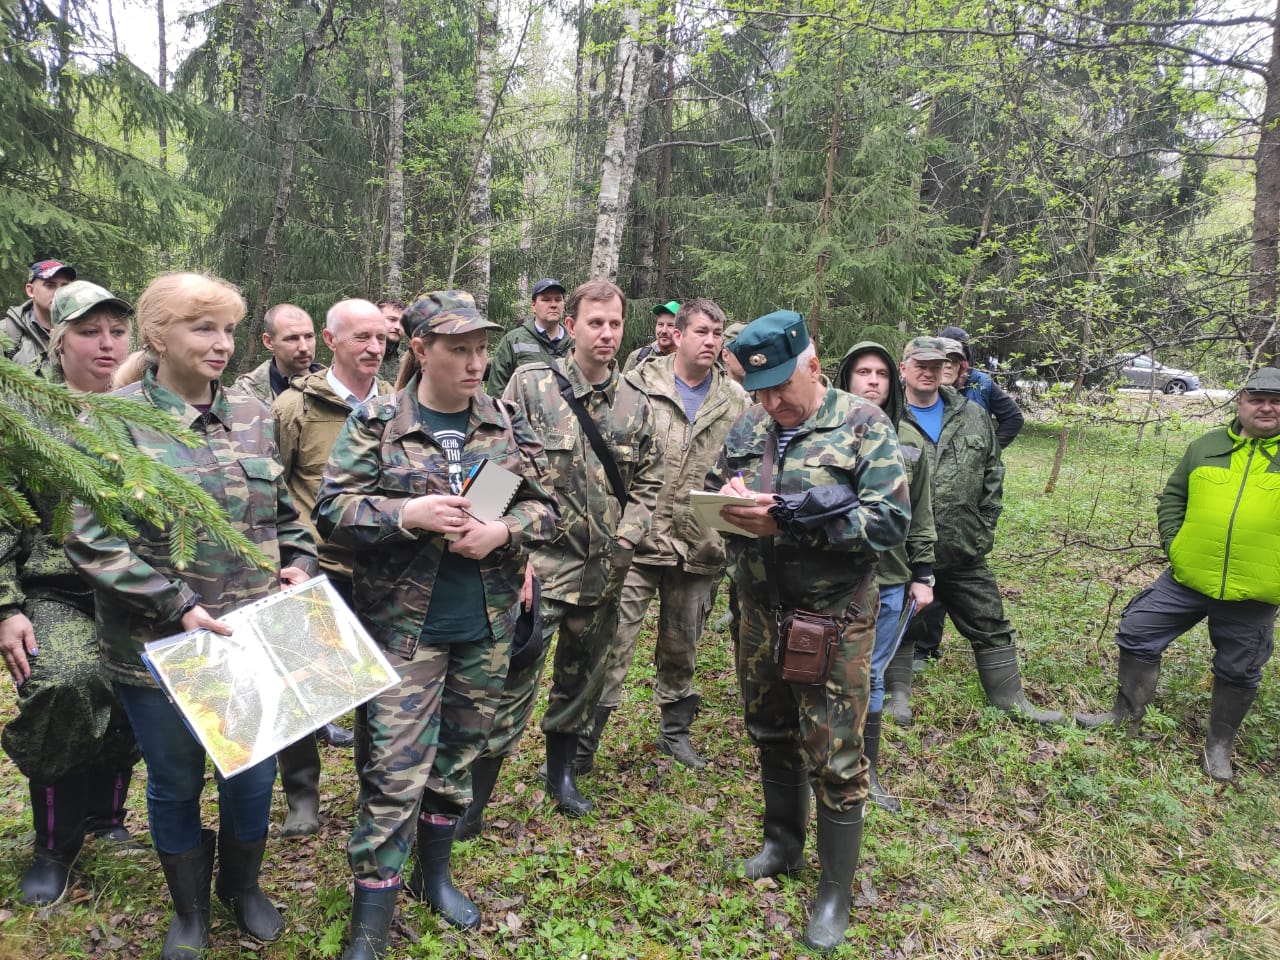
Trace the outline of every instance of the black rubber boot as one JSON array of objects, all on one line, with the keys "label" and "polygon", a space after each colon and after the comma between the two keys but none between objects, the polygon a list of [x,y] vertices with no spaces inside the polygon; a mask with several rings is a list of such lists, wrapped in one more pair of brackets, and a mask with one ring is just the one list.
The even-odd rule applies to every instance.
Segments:
[{"label": "black rubber boot", "polygon": [[161,960],[193,960],[201,955],[207,946],[210,915],[210,888],[215,852],[216,834],[211,830],[201,830],[202,840],[200,846],[176,855],[158,854],[173,903],[174,914],[170,921],[161,954]]},{"label": "black rubber boot", "polygon": [[817,811],[817,848],[821,869],[821,876],[810,919],[802,941],[808,946],[824,954],[843,944],[849,923],[852,883],[859,859],[863,825],[863,803],[850,810],[839,812],[829,810],[819,804]]},{"label": "black rubber boot", "polygon": [[124,847],[128,846],[138,850],[144,849],[135,843],[124,822],[126,813],[125,805],[132,776],[132,768],[120,770],[89,769],[85,778],[86,800],[85,833],[101,840]]},{"label": "black rubber boot", "polygon": [[1107,725],[1124,726],[1130,736],[1136,736],[1148,706],[1154,698],[1160,671],[1160,661],[1150,662],[1139,660],[1129,654],[1121,652],[1118,663],[1118,688],[1114,705],[1110,711],[1090,714],[1078,713],[1073,716],[1078,725],[1087,728],[1095,728]]},{"label": "black rubber boot", "polygon": [[342,960],[381,960],[384,954],[397,900],[401,887],[399,883],[386,887],[366,887],[357,880],[354,887],[350,943],[342,956]]},{"label": "black rubber boot", "polygon": [[69,888],[71,869],[82,847],[84,838],[86,793],[83,778],[72,774],[52,784],[29,782],[32,816],[35,833],[32,862],[19,880],[19,901],[25,905],[46,906],[60,902]]},{"label": "black rubber boot", "polygon": [[904,640],[885,670],[885,702],[884,707],[899,726],[909,726],[912,721],[910,702],[913,674],[913,646]]},{"label": "black rubber boot", "polygon": [[354,732],[335,723],[327,723],[316,732],[316,738],[334,747],[345,749],[353,748],[355,741]]},{"label": "black rubber boot", "polygon": [[898,812],[901,806],[899,800],[883,791],[878,780],[877,771],[882,729],[882,712],[868,713],[865,723],[863,735],[864,743],[864,752],[868,759],[870,784],[869,793],[870,798],[877,806],[890,812]]},{"label": "black rubber boot", "polygon": [[568,817],[577,818],[585,816],[593,810],[593,804],[578,791],[574,779],[573,762],[579,738],[575,734],[546,733],[547,768],[547,785],[556,802],[557,808]]},{"label": "black rubber boot", "polygon": [[807,826],[810,791],[807,773],[803,771],[762,767],[761,779],[764,801],[763,832],[763,844],[760,852],[742,863],[741,868],[747,879],[752,880],[797,872],[805,866],[804,845]]},{"label": "black rubber boot", "polygon": [[279,751],[276,758],[282,786],[286,795],[288,810],[280,831],[281,837],[296,837],[316,834],[319,830],[319,785],[321,770],[321,761],[315,737],[308,735]]},{"label": "black rubber boot", "polygon": [[1203,768],[1208,775],[1219,782],[1230,782],[1235,778],[1231,760],[1234,739],[1243,720],[1257,697],[1258,690],[1229,684],[1215,677],[1213,687],[1209,725],[1203,755]]},{"label": "black rubber boot", "polygon": [[241,931],[261,942],[272,942],[279,939],[284,929],[283,919],[274,905],[260,888],[259,875],[267,839],[246,843],[234,839],[229,830],[223,830],[219,841],[218,873],[215,889],[219,898],[233,913]]},{"label": "black rubber boot", "polygon": [[480,924],[480,911],[472,902],[454,886],[451,879],[450,864],[456,821],[451,820],[446,823],[431,823],[422,815],[417,824],[417,861],[405,889],[411,896],[426,903],[452,926],[459,929],[476,929]]},{"label": "black rubber boot", "polygon": [[1023,688],[1018,661],[1016,645],[1010,644],[1006,646],[991,648],[978,648],[974,650],[975,661],[981,682],[989,703],[1013,717],[1043,724],[1063,723],[1066,718],[1064,712],[1053,710],[1041,710],[1027,700]]},{"label": "black rubber boot", "polygon": [[691,694],[674,703],[663,705],[661,709],[660,736],[655,745],[659,751],[670,756],[684,766],[697,770],[705,769],[707,761],[696,752],[690,741],[689,730],[700,706],[700,695]]},{"label": "black rubber boot", "polygon": [[454,840],[459,841],[470,839],[479,835],[483,830],[485,823],[484,811],[491,797],[504,761],[504,757],[481,757],[474,761],[471,768],[472,788],[472,800],[464,814],[458,819],[454,832]]},{"label": "black rubber boot", "polygon": [[598,751],[601,738],[615,707],[597,706],[594,714],[592,731],[589,735],[579,736],[574,762],[574,772],[575,776],[586,774],[593,771],[595,756]]}]

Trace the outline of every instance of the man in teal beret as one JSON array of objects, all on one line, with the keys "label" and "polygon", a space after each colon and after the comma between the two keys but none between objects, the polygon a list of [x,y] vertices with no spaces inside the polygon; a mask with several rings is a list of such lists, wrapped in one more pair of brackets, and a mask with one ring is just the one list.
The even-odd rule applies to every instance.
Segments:
[{"label": "man in teal beret", "polygon": [[[817,845],[822,877],[803,942],[823,952],[843,944],[849,920],[851,886],[860,851],[864,804],[869,788],[868,762],[863,750],[863,722],[867,713],[878,594],[874,575],[877,555],[904,543],[911,515],[908,486],[894,425],[875,404],[827,386],[801,314],[783,310],[758,318],[743,330],[731,348],[745,371],[744,389],[756,392],[759,403],[746,411],[731,427],[710,483],[723,494],[751,498],[745,506],[724,508],[721,516],[743,532],[725,536],[731,574],[740,604],[736,665],[748,733],[759,754],[764,804],[764,848],[741,867],[751,881],[803,869],[810,788],[817,797]],[[834,618],[837,638],[826,683],[808,685],[782,681],[774,653],[781,620],[796,609]]]}]

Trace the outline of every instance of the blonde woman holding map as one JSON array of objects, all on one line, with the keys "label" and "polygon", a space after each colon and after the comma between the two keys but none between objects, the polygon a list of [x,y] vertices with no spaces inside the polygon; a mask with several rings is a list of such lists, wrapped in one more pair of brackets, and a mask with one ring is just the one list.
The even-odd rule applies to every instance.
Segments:
[{"label": "blonde woman holding map", "polygon": [[140,535],[131,542],[109,534],[87,510],[78,509],[65,551],[95,593],[99,645],[106,668],[135,732],[148,772],[147,801],[152,839],[164,871],[175,909],[161,953],[162,960],[193,960],[207,947],[211,882],[217,841],[217,894],[233,912],[241,931],[262,942],[279,939],[284,920],[258,885],[276,767],[273,757],[227,779],[217,776],[220,831],[202,829],[200,798],[205,778],[206,754],[139,658],[146,642],[199,628],[225,634],[231,632],[215,618],[284,586],[306,581],[316,568],[314,539],[301,522],[283,482],[270,411],[257,397],[227,393],[218,382],[232,357],[234,332],[247,307],[238,290],[221,279],[194,273],[172,273],[155,278],[138,300],[137,318],[144,347],[120,366],[117,395],[167,411],[204,441],[191,449],[170,435],[129,427],[135,446],[197,483],[224,507],[232,524],[273,561],[274,569],[261,570],[207,539],[197,540],[194,559],[179,571],[169,560],[169,532],[138,523]]},{"label": "blonde woman holding map", "polygon": [[[488,353],[488,331],[497,327],[480,313],[467,292],[430,293],[409,307],[401,321],[410,346],[394,397],[367,404],[352,414],[334,445],[313,514],[319,534],[352,550],[354,607],[402,680],[368,702],[357,716],[356,763],[361,785],[356,824],[347,850],[355,879],[351,940],[344,960],[372,960],[383,955],[396,902],[402,885],[459,929],[479,926],[479,908],[451,883],[450,862],[455,824],[472,799],[472,764],[485,744],[506,677],[517,619],[532,597],[526,550],[555,534],[556,510],[544,480],[548,469],[542,447],[519,412],[481,390]],[[523,479],[498,519],[482,520],[482,505],[467,498],[466,480],[482,464],[486,472],[502,468]],[[401,873],[417,828],[417,869],[405,884]]]}]

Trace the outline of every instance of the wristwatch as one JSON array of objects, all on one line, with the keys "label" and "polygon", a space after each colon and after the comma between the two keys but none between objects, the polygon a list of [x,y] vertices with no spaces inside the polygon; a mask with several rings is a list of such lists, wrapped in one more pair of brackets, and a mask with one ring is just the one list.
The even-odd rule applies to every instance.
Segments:
[{"label": "wristwatch", "polygon": [[936,585],[936,576],[932,574],[926,576],[916,577],[913,582],[916,582],[932,588]]}]

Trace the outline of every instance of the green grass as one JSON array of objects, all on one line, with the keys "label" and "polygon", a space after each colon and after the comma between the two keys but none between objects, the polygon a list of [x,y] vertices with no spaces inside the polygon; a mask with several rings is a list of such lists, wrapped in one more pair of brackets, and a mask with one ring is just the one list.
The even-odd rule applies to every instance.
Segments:
[{"label": "green grass", "polygon": [[[916,680],[914,725],[904,730],[886,721],[881,780],[905,799],[899,815],[869,812],[848,945],[835,956],[883,958],[1116,958],[1122,960],[1280,957],[1280,814],[1275,777],[1280,704],[1271,668],[1237,748],[1238,785],[1216,787],[1197,769],[1210,681],[1208,637],[1198,628],[1169,649],[1146,739],[1130,740],[1117,732],[1022,726],[985,707],[967,645],[949,630],[939,664]],[[473,935],[451,932],[419,904],[402,901],[391,957],[779,958],[802,954],[796,943],[816,881],[816,866],[793,879],[752,883],[732,877],[733,863],[755,851],[760,832],[755,760],[740,719],[727,636],[711,631],[703,641],[698,684],[705,701],[694,739],[714,765],[700,776],[675,766],[652,748],[657,716],[650,702],[651,648],[643,642],[623,704],[606,733],[597,771],[581,783],[600,811],[582,822],[555,815],[535,776],[543,740],[535,729],[501,775],[485,836],[455,848],[455,879],[481,906],[485,925]],[[1114,686],[1113,629],[1125,601],[1161,569],[1154,524],[1154,499],[1186,443],[1208,426],[1190,419],[1146,429],[1138,446],[1135,428],[1102,424],[1074,431],[1056,495],[1043,496],[1057,432],[1032,423],[1007,454],[1006,511],[993,560],[1021,646],[1027,690],[1037,702],[1070,710],[1109,704]],[[71,902],[35,913],[13,903],[30,840],[24,785],[8,760],[0,760],[0,958],[156,956],[168,913],[163,881],[154,859],[119,861],[90,846],[82,857]],[[344,850],[356,791],[349,753],[326,748],[322,835],[296,843],[271,839],[264,885],[286,909],[288,933],[259,954],[276,958],[337,957],[346,938],[350,881]],[[212,960],[244,954],[230,916],[215,902]],[[146,835],[142,789],[135,786],[130,826]],[[212,800],[206,800],[206,822],[217,822]]]}]

